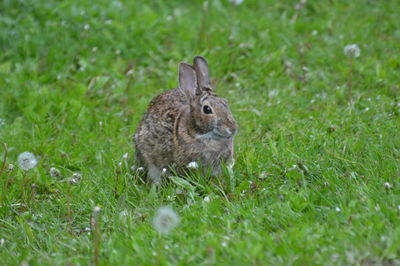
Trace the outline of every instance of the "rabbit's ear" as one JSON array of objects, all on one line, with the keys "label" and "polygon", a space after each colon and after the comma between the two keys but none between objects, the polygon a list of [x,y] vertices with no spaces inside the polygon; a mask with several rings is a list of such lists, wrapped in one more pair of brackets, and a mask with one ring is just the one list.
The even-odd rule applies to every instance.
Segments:
[{"label": "rabbit's ear", "polygon": [[196,56],[194,59],[194,63],[193,63],[195,71],[197,76],[197,80],[199,87],[200,90],[204,90],[208,91],[212,90],[211,84],[209,76],[208,64],[205,58],[201,56]]},{"label": "rabbit's ear", "polygon": [[179,87],[185,94],[191,98],[195,96],[198,91],[198,88],[196,74],[195,70],[188,64],[183,62],[179,64]]}]

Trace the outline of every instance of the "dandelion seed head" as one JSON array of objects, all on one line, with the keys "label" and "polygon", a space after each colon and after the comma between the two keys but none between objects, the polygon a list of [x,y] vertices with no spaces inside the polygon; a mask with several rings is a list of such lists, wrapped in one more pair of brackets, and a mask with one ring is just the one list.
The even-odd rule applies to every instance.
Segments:
[{"label": "dandelion seed head", "polygon": [[61,173],[57,168],[53,167],[51,167],[49,171],[50,175],[50,176],[55,177],[61,177]]},{"label": "dandelion seed head", "polygon": [[156,231],[157,231],[161,234],[168,234],[171,230],[177,226],[179,222],[179,218],[178,216],[172,208],[168,206],[161,206],[157,211],[153,219],[153,226]]},{"label": "dandelion seed head", "polygon": [[95,52],[99,49],[97,47],[93,47],[92,50],[92,52]]},{"label": "dandelion seed head", "polygon": [[211,197],[207,196],[204,198],[204,202],[209,203],[210,202],[210,198]]},{"label": "dandelion seed head", "polygon": [[191,162],[186,166],[190,169],[197,169],[199,167],[197,162],[193,161]]},{"label": "dandelion seed head", "polygon": [[90,29],[90,25],[89,24],[85,24],[84,26],[84,30],[87,31]]},{"label": "dandelion seed head", "polygon": [[242,4],[244,0],[230,0],[231,3],[235,5],[241,5]]},{"label": "dandelion seed head", "polygon": [[25,171],[27,171],[33,168],[37,165],[37,160],[34,154],[33,154],[29,152],[22,152],[18,157],[18,164],[21,169]]},{"label": "dandelion seed head", "polygon": [[360,49],[357,44],[349,44],[351,45],[346,45],[344,48],[344,54],[349,57],[352,58],[356,58],[360,56]]},{"label": "dandelion seed head", "polygon": [[389,182],[385,182],[384,185],[385,188],[387,189],[391,189],[392,187],[392,186]]},{"label": "dandelion seed head", "polygon": [[101,208],[99,206],[95,206],[93,210],[93,216],[98,216],[99,212],[100,214]]},{"label": "dandelion seed head", "polygon": [[9,171],[15,170],[14,169],[14,165],[13,164],[9,164],[7,168],[8,170]]},{"label": "dandelion seed head", "polygon": [[133,73],[133,69],[130,69],[130,70],[126,72],[126,76],[130,76],[133,75],[134,71]]},{"label": "dandelion seed head", "polygon": [[341,209],[338,207],[335,208],[336,212],[341,212]]},{"label": "dandelion seed head", "polygon": [[120,55],[121,54],[121,50],[117,49],[115,52],[116,55]]}]

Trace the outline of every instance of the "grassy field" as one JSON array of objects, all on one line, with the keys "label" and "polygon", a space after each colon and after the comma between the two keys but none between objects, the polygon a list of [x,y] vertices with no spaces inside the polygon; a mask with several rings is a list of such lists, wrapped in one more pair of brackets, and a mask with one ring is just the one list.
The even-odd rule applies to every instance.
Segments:
[{"label": "grassy field", "polygon": [[[399,1],[311,1],[301,4],[295,1],[267,1],[245,0],[239,5],[223,0],[209,1],[208,6],[199,1],[71,1],[2,0],[0,5],[0,141],[8,146],[0,146],[0,161],[6,160],[0,179],[0,260],[2,265],[85,265],[94,263],[95,246],[99,248],[99,264],[104,265],[323,265],[400,265],[400,22],[398,18]],[[131,167],[134,163],[133,133],[150,100],[162,91],[177,86],[177,66],[180,61],[191,62],[196,54],[208,58],[216,93],[228,99],[240,129],[236,139],[236,166],[218,180],[196,175],[173,179],[161,188],[141,182]],[[160,206],[171,206],[179,217],[179,224],[167,235],[160,235],[152,226],[153,217]],[[36,156],[38,164],[27,172],[19,168],[17,157],[26,150]],[[360,47],[361,55],[351,60],[344,53],[344,46],[355,43]],[[91,220],[95,206],[102,208],[96,216],[97,234]],[[349,101],[348,89],[350,73],[352,79],[353,101]],[[49,173],[52,166],[60,170],[60,175],[54,177]]]}]

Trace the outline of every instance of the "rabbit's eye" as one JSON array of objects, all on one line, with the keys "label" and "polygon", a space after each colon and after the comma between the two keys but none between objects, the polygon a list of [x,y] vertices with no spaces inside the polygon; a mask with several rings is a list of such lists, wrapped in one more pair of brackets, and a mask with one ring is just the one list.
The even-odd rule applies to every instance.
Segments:
[{"label": "rabbit's eye", "polygon": [[206,105],[204,105],[203,108],[203,112],[206,114],[211,114],[212,112],[212,110],[210,106]]}]

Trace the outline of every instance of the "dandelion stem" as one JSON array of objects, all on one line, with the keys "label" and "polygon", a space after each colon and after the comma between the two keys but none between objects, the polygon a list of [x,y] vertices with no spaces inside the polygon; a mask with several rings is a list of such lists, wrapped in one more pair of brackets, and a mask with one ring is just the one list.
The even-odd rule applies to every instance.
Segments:
[{"label": "dandelion stem", "polygon": [[93,237],[94,255],[93,260],[94,258],[94,265],[98,266],[99,265],[100,265],[99,261],[100,249],[100,241],[101,243],[100,234],[100,217],[99,212],[100,214],[100,208],[96,206],[92,214],[90,222],[92,229]]},{"label": "dandelion stem", "polygon": [[348,91],[348,95],[347,95],[349,103],[351,104],[353,102],[352,89],[352,81],[353,63],[353,57],[349,57],[349,70],[347,83]]},{"label": "dandelion stem", "polygon": [[198,38],[197,43],[198,48],[202,47],[201,46],[201,43],[204,38],[205,31],[206,25],[208,9],[208,1],[204,2],[202,11],[202,16],[197,38]]}]

